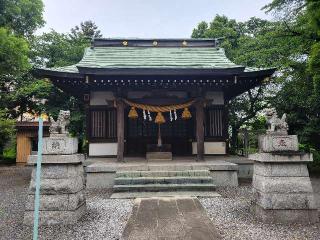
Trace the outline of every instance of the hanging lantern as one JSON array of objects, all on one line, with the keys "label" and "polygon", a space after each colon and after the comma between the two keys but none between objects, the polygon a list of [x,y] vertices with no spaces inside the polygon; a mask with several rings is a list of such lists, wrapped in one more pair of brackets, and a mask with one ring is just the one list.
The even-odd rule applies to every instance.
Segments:
[{"label": "hanging lantern", "polygon": [[182,119],[186,120],[191,118],[192,116],[188,108],[184,108],[183,112],[182,113]]},{"label": "hanging lantern", "polygon": [[129,118],[134,119],[138,118],[138,114],[135,108],[136,107],[131,107],[131,108],[128,115]]},{"label": "hanging lantern", "polygon": [[164,117],[162,113],[160,112],[158,112],[156,118],[155,119],[155,123],[160,124],[162,124],[166,122]]}]

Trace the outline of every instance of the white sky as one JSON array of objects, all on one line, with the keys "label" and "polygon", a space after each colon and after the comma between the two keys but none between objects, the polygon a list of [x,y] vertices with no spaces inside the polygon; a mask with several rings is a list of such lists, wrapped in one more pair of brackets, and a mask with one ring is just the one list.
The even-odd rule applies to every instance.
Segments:
[{"label": "white sky", "polygon": [[260,9],[272,0],[44,0],[45,7],[44,18],[46,22],[45,27],[39,30],[38,33],[49,31],[51,28],[59,32],[67,32],[73,27],[83,21],[88,20],[94,21],[101,31],[104,37],[129,37],[152,38],[172,38],[177,37],[186,38],[191,36],[192,31],[200,21],[211,21],[216,14],[225,15],[230,18],[240,21],[244,21],[253,16],[270,19],[272,17],[267,15]]}]

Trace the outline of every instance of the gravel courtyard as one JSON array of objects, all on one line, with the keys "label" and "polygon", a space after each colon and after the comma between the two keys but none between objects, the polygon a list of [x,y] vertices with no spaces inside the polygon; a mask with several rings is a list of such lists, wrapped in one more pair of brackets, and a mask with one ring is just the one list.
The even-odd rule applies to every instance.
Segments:
[{"label": "gravel courtyard", "polygon": [[[247,183],[238,188],[221,188],[217,191],[224,197],[220,198],[203,198],[199,200],[207,210],[210,217],[224,239],[253,239],[274,240],[279,239],[283,240],[308,239],[320,239],[320,223],[309,226],[293,225],[277,225],[263,224],[256,221],[249,210],[252,203],[252,196],[250,184]],[[70,239],[120,239],[121,234],[132,209],[133,204],[133,200],[115,200],[109,199],[110,191],[92,191],[87,193],[87,213],[76,226],[66,226],[44,227],[40,229],[40,239],[53,239],[57,240]],[[26,194],[31,174],[31,169],[24,167],[17,167],[13,166],[9,167],[0,166],[0,239],[14,239],[18,240],[23,239],[32,239],[32,228],[26,228],[22,225]],[[313,186],[316,192],[319,206],[320,192],[320,178],[312,178]]]}]

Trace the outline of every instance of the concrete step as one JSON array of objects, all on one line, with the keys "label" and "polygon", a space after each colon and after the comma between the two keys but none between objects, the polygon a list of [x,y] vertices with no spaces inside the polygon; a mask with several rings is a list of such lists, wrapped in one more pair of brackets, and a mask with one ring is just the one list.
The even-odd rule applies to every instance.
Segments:
[{"label": "concrete step", "polygon": [[150,192],[171,191],[214,191],[216,187],[214,184],[210,183],[203,183],[199,184],[145,184],[125,185],[114,185],[113,190],[115,192]]},{"label": "concrete step", "polygon": [[122,178],[127,177],[131,178],[140,177],[166,177],[185,176],[210,176],[210,172],[207,170],[188,170],[184,171],[117,171],[116,174],[116,178],[120,177]]},{"label": "concrete step", "polygon": [[161,197],[208,197],[212,198],[213,197],[220,197],[222,196],[218,193],[213,191],[173,191],[175,192],[169,191],[163,191],[159,192],[117,192],[112,194],[110,198],[113,199],[129,199],[140,198]]},{"label": "concrete step", "polygon": [[186,184],[191,183],[189,184],[195,183],[193,184],[208,183],[213,183],[213,181],[212,177],[208,176],[175,176],[173,177],[136,177],[132,178],[126,177],[119,177],[115,178],[115,185],[124,185],[145,184]]}]

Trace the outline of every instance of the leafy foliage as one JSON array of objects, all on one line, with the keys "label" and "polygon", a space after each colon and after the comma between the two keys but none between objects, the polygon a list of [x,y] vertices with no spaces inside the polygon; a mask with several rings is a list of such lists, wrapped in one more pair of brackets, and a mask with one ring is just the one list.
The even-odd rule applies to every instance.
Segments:
[{"label": "leafy foliage", "polygon": [[320,2],[316,0],[274,0],[262,9],[275,15],[275,21],[269,21],[253,18],[246,22],[238,22],[217,15],[209,25],[202,21],[193,32],[193,37],[226,37],[220,45],[226,49],[227,56],[236,63],[248,66],[268,67],[270,66],[277,67],[278,71],[273,80],[276,85],[275,89],[269,86],[253,90],[254,94],[261,91],[257,101],[253,101],[248,92],[236,98],[230,102],[230,123],[232,130],[232,138],[236,139],[234,135],[241,126],[256,122],[257,117],[255,113],[265,106],[273,106],[278,110],[278,114],[287,113],[290,133],[299,135],[300,141],[309,151],[313,151],[315,162],[312,167],[320,166],[320,59]]},{"label": "leafy foliage", "polygon": [[11,119],[8,118],[8,116],[5,111],[1,110],[0,113],[0,152],[1,156],[3,152],[5,146],[11,139],[15,132],[15,121]]},{"label": "leafy foliage", "polygon": [[[90,45],[90,42],[93,37],[101,37],[101,34],[96,25],[91,21],[86,21],[71,29],[70,33],[64,34],[59,33],[53,30],[50,32],[34,38],[32,45],[32,61],[35,66],[48,67],[55,67],[71,65],[79,62],[83,55],[84,49]],[[39,108],[32,107],[36,111],[43,111],[56,118],[60,109],[67,109],[71,111],[70,132],[72,134],[80,137],[80,143],[82,147],[81,140],[84,140],[85,128],[84,106],[82,101],[71,96],[44,80],[39,80],[39,81],[45,89],[42,99],[46,99],[45,104],[42,104]]]},{"label": "leafy foliage", "polygon": [[319,27],[320,23],[319,18],[319,1],[309,0],[288,1],[284,0],[275,0],[263,8],[277,16],[278,21],[269,21],[256,18],[252,18],[246,22],[237,22],[222,16],[216,16],[210,24],[201,22],[193,32],[192,37],[212,38],[225,37],[220,46],[225,48],[227,56],[236,63],[247,66],[266,67],[277,67],[278,72],[272,81],[277,84],[273,87],[264,85],[257,89],[252,90],[234,99],[230,103],[229,119],[232,132],[231,142],[234,147],[239,128],[245,124],[256,121],[258,111],[267,106],[275,106],[280,114],[287,113],[291,133],[299,134],[301,143],[310,143],[319,150],[319,136],[320,78]]},{"label": "leafy foliage", "polygon": [[90,21],[85,21],[80,23],[80,26],[75,26],[75,27],[71,29],[71,33],[69,35],[71,38],[77,40],[82,39],[86,39],[101,38],[102,36],[101,32],[98,28],[94,22],[89,20]]},{"label": "leafy foliage", "polygon": [[12,34],[10,30],[6,29],[7,28],[0,27],[0,77],[3,78],[16,75],[26,71],[30,66],[28,61],[28,57],[29,49],[27,41],[21,37],[16,36]]},{"label": "leafy foliage", "polygon": [[[288,51],[284,49],[279,50],[278,44],[274,43],[273,36],[270,32],[271,29],[277,28],[279,24],[256,18],[252,18],[246,22],[237,22],[224,16],[217,15],[210,24],[203,22],[198,25],[198,28],[194,29],[192,37],[209,38],[216,38],[223,37],[223,41],[219,45],[225,49],[227,57],[231,59],[235,63],[253,67],[267,67],[280,66],[279,53],[286,55]],[[236,147],[237,137],[240,127],[244,124],[254,120],[257,112],[268,106],[268,102],[266,100],[266,86],[265,84],[257,88],[249,91],[244,94],[233,99],[229,104],[229,121],[231,129],[231,145],[234,149]]]},{"label": "leafy foliage", "polygon": [[0,26],[5,27],[12,30],[15,34],[20,35],[29,36],[33,34],[35,30],[44,25],[43,15],[43,11],[44,7],[42,0],[0,0]]}]

